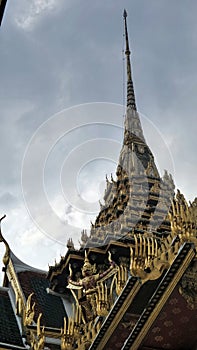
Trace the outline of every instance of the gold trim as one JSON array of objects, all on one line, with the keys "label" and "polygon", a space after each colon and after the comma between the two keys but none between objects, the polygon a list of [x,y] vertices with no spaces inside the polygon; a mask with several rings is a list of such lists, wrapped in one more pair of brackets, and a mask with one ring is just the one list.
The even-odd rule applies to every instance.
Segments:
[{"label": "gold trim", "polygon": [[100,342],[97,348],[97,350],[103,350],[105,346],[109,340],[114,331],[117,326],[119,322],[122,318],[124,314],[127,310],[134,298],[140,289],[141,285],[141,284],[138,279],[133,288],[127,297],[124,301],[123,304],[116,314],[107,331]]},{"label": "gold trim", "polygon": [[[50,275],[50,270],[49,271],[48,276],[51,275],[49,276],[51,277],[47,277],[50,281],[56,276],[62,273],[63,271],[68,265],[71,259],[75,259],[81,261],[85,260],[84,259],[84,257],[76,254],[69,254],[66,260],[63,264],[62,268],[57,271],[52,271]],[[118,247],[129,248],[128,244],[127,243],[119,242],[112,240],[110,240],[105,250],[101,250],[101,249],[95,247],[88,250],[88,255],[91,253],[98,253],[104,255],[109,251],[112,244]],[[52,265],[51,267],[53,268],[54,266]]]},{"label": "gold trim", "polygon": [[14,266],[10,258],[8,265],[7,266],[7,276],[11,284],[15,294],[16,302],[16,313],[21,316],[22,316],[25,309],[26,302],[25,299],[24,295],[17,277],[17,275],[15,271]]},{"label": "gold trim", "polygon": [[[60,339],[61,337],[61,328],[59,328],[53,331],[48,331],[46,327],[45,326],[44,331],[45,337],[50,338],[56,339]],[[36,323],[33,327],[31,326],[26,326],[26,329],[35,334],[37,333],[37,325]]]},{"label": "gold trim", "polygon": [[[64,269],[65,269],[69,262],[72,258],[77,260],[81,261],[85,260],[83,259],[85,258],[79,255],[71,254],[70,253],[66,260],[61,269],[58,269],[58,271],[53,271],[50,276],[51,277],[46,277],[50,280],[55,276],[56,276],[62,273]],[[55,266],[50,266],[53,267]],[[50,270],[49,271],[50,273]],[[49,276],[49,273],[48,274]]]},{"label": "gold trim", "polygon": [[153,323],[170,295],[180,279],[187,268],[190,262],[191,262],[195,255],[195,253],[193,249],[191,249],[182,264],[180,268],[177,272],[174,278],[171,282],[166,291],[161,298],[157,306],[153,311],[151,315],[138,335],[136,339],[130,348],[130,350],[138,350],[141,344],[148,332]]}]

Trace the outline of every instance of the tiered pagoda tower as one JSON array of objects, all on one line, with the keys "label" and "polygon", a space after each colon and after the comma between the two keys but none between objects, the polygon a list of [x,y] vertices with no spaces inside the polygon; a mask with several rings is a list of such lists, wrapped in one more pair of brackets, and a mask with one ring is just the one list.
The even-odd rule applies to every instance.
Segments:
[{"label": "tiered pagoda tower", "polygon": [[127,26],[127,15],[125,10],[124,15],[125,28],[126,50],[125,52],[127,65],[127,110],[125,118],[125,125],[123,145],[121,150],[116,174],[118,180],[107,181],[106,191],[104,197],[105,202],[91,230],[91,236],[87,243],[95,241],[96,244],[103,244],[103,240],[110,232],[118,239],[133,238],[134,233],[142,233],[151,231],[158,239],[169,233],[170,229],[170,223],[167,214],[171,203],[170,202],[173,196],[174,188],[172,177],[165,172],[165,177],[161,179],[154,161],[154,157],[145,140],[139,116],[136,105],[131,70],[130,53]]},{"label": "tiered pagoda tower", "polygon": [[81,232],[81,249],[75,249],[71,238],[68,242],[66,255],[46,272],[35,269],[23,263],[14,255],[2,234],[0,240],[5,243],[6,251],[3,259],[5,276],[3,286],[0,290],[0,349],[15,349],[88,350],[120,349],[141,350],[195,350],[197,346],[197,263],[196,259],[197,237],[197,200],[188,204],[179,190],[175,196],[173,178],[165,171],[162,179],[155,164],[153,154],[146,143],[136,105],[132,76],[126,10],[124,12],[127,72],[127,105],[123,145],[121,150],[115,179],[106,180],[106,188],[100,212],[91,228],[89,236],[86,231]]}]

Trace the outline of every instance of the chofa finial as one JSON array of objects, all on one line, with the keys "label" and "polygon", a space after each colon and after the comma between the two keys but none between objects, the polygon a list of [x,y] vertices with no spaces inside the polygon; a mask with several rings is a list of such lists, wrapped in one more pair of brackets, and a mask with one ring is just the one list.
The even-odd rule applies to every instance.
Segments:
[{"label": "chofa finial", "polygon": [[0,219],[0,223],[6,216],[5,213]]},{"label": "chofa finial", "polygon": [[3,242],[5,244],[6,250],[6,251],[3,258],[3,262],[5,266],[8,264],[10,255],[10,248],[7,242],[3,236],[2,234],[1,227],[1,222],[6,216],[7,215],[3,215],[0,219],[0,242]]}]

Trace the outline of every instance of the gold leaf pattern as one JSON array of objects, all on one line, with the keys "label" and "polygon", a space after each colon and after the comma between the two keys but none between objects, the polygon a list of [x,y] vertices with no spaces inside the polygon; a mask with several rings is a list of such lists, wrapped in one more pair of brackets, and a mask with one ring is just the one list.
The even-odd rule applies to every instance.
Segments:
[{"label": "gold leaf pattern", "polygon": [[160,320],[164,320],[167,316],[167,313],[166,312],[162,312],[160,316],[159,317]]},{"label": "gold leaf pattern", "polygon": [[159,335],[155,337],[155,340],[158,342],[162,342],[163,341],[163,337]]},{"label": "gold leaf pattern", "polygon": [[170,300],[169,303],[171,305],[176,305],[178,302],[177,298],[174,298]]},{"label": "gold leaf pattern", "polygon": [[155,327],[152,329],[152,333],[156,333],[160,332],[160,328],[159,327]]},{"label": "gold leaf pattern", "polygon": [[181,312],[180,308],[174,308],[172,311],[174,315],[175,313],[175,315],[180,313]]},{"label": "gold leaf pattern", "polygon": [[168,334],[169,334],[170,337],[172,337],[176,335],[177,333],[175,329],[171,329],[173,330],[170,330]]},{"label": "gold leaf pattern", "polygon": [[166,327],[171,327],[173,324],[173,322],[171,321],[165,321],[164,324]]},{"label": "gold leaf pattern", "polygon": [[186,316],[185,316],[181,318],[180,321],[182,323],[187,323],[189,320],[190,319]]}]

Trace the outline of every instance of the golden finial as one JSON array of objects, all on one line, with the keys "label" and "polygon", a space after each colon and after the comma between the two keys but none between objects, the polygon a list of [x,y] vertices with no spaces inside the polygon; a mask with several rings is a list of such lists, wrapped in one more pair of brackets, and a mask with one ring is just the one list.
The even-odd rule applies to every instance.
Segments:
[{"label": "golden finial", "polygon": [[6,216],[7,215],[3,215],[0,219],[0,242],[3,242],[5,244],[6,250],[6,251],[3,258],[3,262],[5,266],[8,264],[10,255],[10,248],[7,242],[4,238],[2,234],[1,227],[1,222]]},{"label": "golden finial", "polygon": [[85,255],[84,264],[82,268],[82,272],[83,276],[87,275],[91,275],[95,273],[95,265],[92,265],[89,261],[87,254],[87,252],[85,249]]},{"label": "golden finial", "polygon": [[72,238],[69,238],[67,242],[67,248],[70,249],[74,250],[74,244]]},{"label": "golden finial", "polygon": [[35,311],[35,301],[32,306],[32,297],[34,293],[31,293],[28,297],[26,304],[25,310],[24,313],[25,313],[24,318],[24,324],[25,326],[30,325],[31,325],[34,319]]}]

